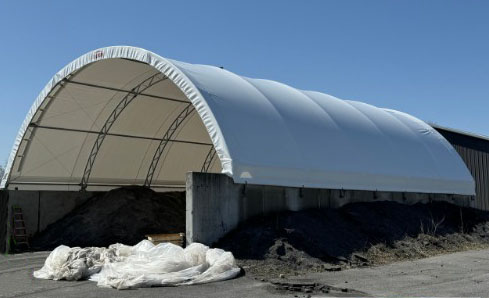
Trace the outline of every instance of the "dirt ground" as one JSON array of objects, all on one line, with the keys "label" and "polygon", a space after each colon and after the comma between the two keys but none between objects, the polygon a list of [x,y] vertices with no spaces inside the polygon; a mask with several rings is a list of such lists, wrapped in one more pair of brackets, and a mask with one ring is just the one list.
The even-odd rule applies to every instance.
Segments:
[{"label": "dirt ground", "polygon": [[350,204],[338,209],[311,210],[296,212],[286,212],[263,218],[257,218],[248,222],[226,236],[216,246],[232,251],[239,263],[248,274],[259,280],[269,280],[275,278],[284,278],[316,272],[339,271],[350,268],[381,265],[404,260],[412,260],[452,252],[489,247],[489,213],[469,208],[463,208],[447,203],[438,202],[427,204],[418,204],[410,206],[393,202],[371,202]]},{"label": "dirt ground", "polygon": [[121,243],[129,245],[133,245],[144,239],[146,234],[159,233],[176,233],[185,232],[185,192],[178,192],[156,193],[150,189],[142,187],[127,187],[113,190],[101,195],[92,197],[85,203],[69,213],[63,218],[47,227],[43,232],[34,236],[31,246],[36,250],[45,250],[52,249],[60,245],[87,247],[92,246],[104,247],[116,243]]}]

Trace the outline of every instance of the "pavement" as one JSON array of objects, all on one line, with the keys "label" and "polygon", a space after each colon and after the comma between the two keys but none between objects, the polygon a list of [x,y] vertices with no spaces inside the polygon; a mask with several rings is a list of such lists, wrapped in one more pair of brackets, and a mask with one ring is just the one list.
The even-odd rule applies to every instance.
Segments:
[{"label": "pavement", "polygon": [[489,249],[453,253],[419,260],[395,263],[388,265],[317,274],[306,277],[313,280],[320,280],[335,287],[345,287],[358,290],[372,296],[400,296],[461,297],[489,297]]},{"label": "pavement", "polygon": [[[227,281],[195,286],[150,288],[120,291],[113,289],[98,288],[95,283],[88,281],[78,281],[74,282],[43,280],[35,279],[31,274],[42,266],[49,252],[39,252],[0,256],[0,297],[156,297],[313,297],[348,296],[430,296],[434,297],[447,296],[470,296],[489,297],[489,250],[461,252],[413,261],[403,262],[382,266],[312,274],[292,279],[284,278],[271,279],[274,283],[257,280],[246,275]],[[307,288],[307,293],[303,290]]]}]

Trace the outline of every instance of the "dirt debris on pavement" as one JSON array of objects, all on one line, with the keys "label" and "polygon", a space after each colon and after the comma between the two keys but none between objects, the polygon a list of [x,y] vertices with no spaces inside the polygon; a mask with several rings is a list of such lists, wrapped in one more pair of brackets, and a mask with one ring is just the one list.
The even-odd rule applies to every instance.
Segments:
[{"label": "dirt debris on pavement", "polygon": [[349,204],[337,209],[316,209],[294,212],[285,212],[249,220],[219,241],[216,246],[232,252],[235,256],[239,265],[250,275],[265,280],[282,277],[291,277],[311,272],[336,271],[354,267],[378,265],[404,260],[418,259],[444,253],[489,247],[489,212],[461,207],[445,202],[436,202],[425,204],[406,205],[394,202],[380,201],[374,202]]},{"label": "dirt debris on pavement", "polygon": [[115,189],[103,194],[96,195],[58,221],[50,225],[42,232],[34,236],[31,246],[36,249],[53,249],[60,245],[87,247],[106,247],[115,243],[120,243],[128,245],[134,245],[144,239],[146,234],[171,233],[185,232],[185,192],[174,192],[158,193],[144,187],[133,186]]},{"label": "dirt debris on pavement", "polygon": [[300,280],[285,280],[270,280],[271,286],[272,284],[270,291],[273,292],[282,294],[289,293],[295,293],[294,297],[312,297],[312,295],[323,294],[333,295],[336,297],[357,297],[361,296],[364,297],[368,296],[367,294],[356,290],[347,288],[345,287],[341,288],[328,285],[320,283],[314,281]]}]

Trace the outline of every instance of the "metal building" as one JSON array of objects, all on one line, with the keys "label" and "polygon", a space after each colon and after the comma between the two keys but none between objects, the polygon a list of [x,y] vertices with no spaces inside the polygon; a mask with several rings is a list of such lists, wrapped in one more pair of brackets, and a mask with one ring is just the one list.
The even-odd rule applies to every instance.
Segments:
[{"label": "metal building", "polygon": [[489,138],[487,137],[470,133],[437,125],[431,124],[436,130],[448,140],[457,151],[464,161],[471,173],[475,181],[476,187],[476,198],[474,207],[485,210],[489,210]]}]

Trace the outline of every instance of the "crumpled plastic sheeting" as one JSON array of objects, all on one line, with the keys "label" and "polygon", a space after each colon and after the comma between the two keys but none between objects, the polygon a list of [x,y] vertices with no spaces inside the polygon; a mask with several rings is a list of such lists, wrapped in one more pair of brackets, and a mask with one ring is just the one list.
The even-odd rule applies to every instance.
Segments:
[{"label": "crumpled plastic sheeting", "polygon": [[99,287],[110,287],[118,289],[127,289],[140,287],[185,285],[207,283],[235,278],[240,271],[231,252],[227,252],[221,249],[211,249],[203,244],[193,243],[184,249],[171,243],[161,243],[156,246],[146,239],[134,246],[128,246],[121,244],[114,244],[106,248],[99,248],[95,247],[87,248],[60,246],[53,250],[46,260],[44,266],[39,270],[34,272],[34,277],[42,279],[65,280],[73,280],[88,279],[96,282]]}]

